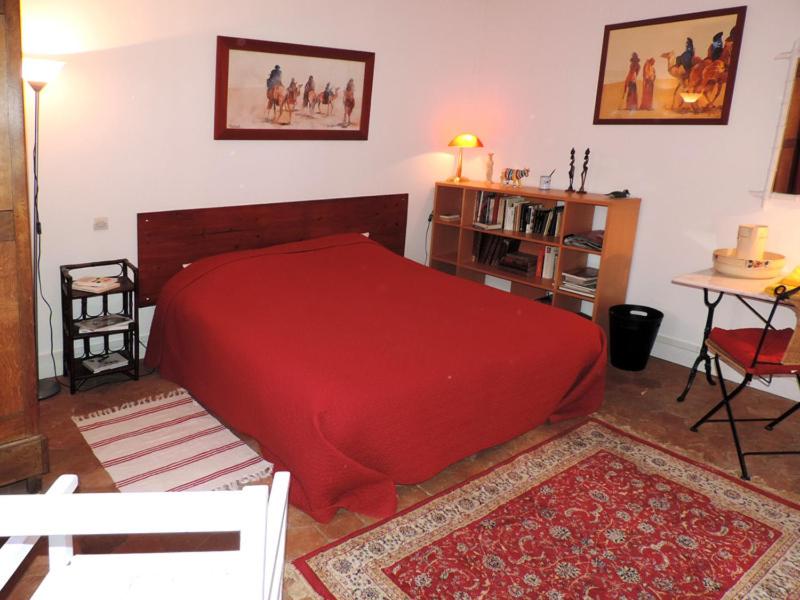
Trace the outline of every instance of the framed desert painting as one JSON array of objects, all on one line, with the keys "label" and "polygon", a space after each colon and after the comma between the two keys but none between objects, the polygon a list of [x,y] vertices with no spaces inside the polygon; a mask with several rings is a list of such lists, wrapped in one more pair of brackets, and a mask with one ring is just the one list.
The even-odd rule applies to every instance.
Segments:
[{"label": "framed desert painting", "polygon": [[594,116],[594,124],[726,124],[729,116],[744,25],[746,6],[730,8],[605,26]]},{"label": "framed desert painting", "polygon": [[214,139],[311,139],[366,140],[368,136],[374,61],[375,53],[219,36],[217,42],[215,116]]}]

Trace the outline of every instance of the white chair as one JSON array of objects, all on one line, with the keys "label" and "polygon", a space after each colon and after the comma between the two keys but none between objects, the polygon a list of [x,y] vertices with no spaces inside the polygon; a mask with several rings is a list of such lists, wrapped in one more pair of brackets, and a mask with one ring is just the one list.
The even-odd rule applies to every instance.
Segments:
[{"label": "white chair", "polygon": [[[78,483],[76,475],[61,475],[45,495],[0,496],[0,537],[11,537],[0,550],[0,590],[4,586],[41,536],[49,536],[49,572],[32,597],[37,600],[79,598],[104,599],[143,598],[149,600],[160,598],[225,598],[275,600],[281,599],[287,516],[289,473],[279,472],[274,477],[271,491],[265,486],[250,486],[238,491],[159,493],[98,493],[72,494]],[[240,548],[232,551],[136,553],[122,554],[73,554],[72,535],[225,532],[240,532]]]}]

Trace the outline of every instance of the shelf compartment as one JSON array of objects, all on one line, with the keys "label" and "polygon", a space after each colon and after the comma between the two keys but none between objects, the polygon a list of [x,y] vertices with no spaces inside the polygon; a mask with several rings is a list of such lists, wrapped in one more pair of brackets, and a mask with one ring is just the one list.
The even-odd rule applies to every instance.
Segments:
[{"label": "shelf compartment", "polygon": [[517,239],[523,241],[532,242],[547,245],[560,245],[560,238],[557,236],[546,236],[539,234],[531,234],[515,232],[501,229],[484,229],[470,225],[464,227],[464,229],[480,233],[495,235],[512,239]]},{"label": "shelf compartment", "polygon": [[100,297],[104,295],[127,292],[131,292],[135,290],[134,282],[128,277],[119,277],[120,282],[120,286],[104,292],[90,292],[72,289],[71,294],[72,299],[76,300],[78,299]]},{"label": "shelf compartment", "polygon": [[[594,320],[594,315],[597,309],[597,305],[593,303],[591,299],[584,298],[573,295],[569,295],[563,291],[557,290],[553,297],[552,306],[566,310]],[[592,314],[588,315],[582,311],[584,301],[592,304]]]},{"label": "shelf compartment", "polygon": [[530,286],[548,291],[553,291],[555,282],[551,279],[547,279],[536,277],[525,277],[520,275],[516,275],[512,272],[501,269],[494,266],[470,260],[458,263],[459,268],[463,268],[510,281],[511,282]]},{"label": "shelf compartment", "polygon": [[431,240],[431,255],[437,257],[445,257],[457,254],[460,234],[460,227],[456,226],[438,227],[434,228]]},{"label": "shelf compartment", "polygon": [[448,253],[439,255],[434,255],[431,257],[431,261],[435,261],[449,264],[456,265],[458,261],[457,258],[457,252]]},{"label": "shelf compartment", "polygon": [[520,296],[543,303],[550,304],[552,296],[552,290],[541,287],[536,287],[512,281],[510,291],[512,294]]},{"label": "shelf compartment", "polygon": [[568,290],[562,289],[560,287],[556,290],[558,294],[571,297],[581,300],[590,302],[594,302],[595,296],[584,295],[580,293]]},{"label": "shelf compartment", "polygon": [[456,265],[448,262],[437,261],[439,260],[435,259],[431,259],[430,267],[444,273],[451,275],[457,275],[458,273]]},{"label": "shelf compartment", "polygon": [[587,249],[569,245],[565,244],[561,244],[562,248],[568,251],[573,251],[583,253],[588,255],[592,255],[601,256],[602,254],[602,250],[599,251],[595,250]]},{"label": "shelf compartment", "polygon": [[114,368],[95,373],[83,365],[82,361],[91,358],[102,356],[102,353],[94,355],[90,357],[84,356],[73,358],[71,362],[71,373],[76,382],[81,382],[96,377],[118,373],[125,373],[133,376],[132,372],[137,370],[133,359],[130,353],[124,349],[117,349],[110,352],[115,352],[127,359],[127,364]]},{"label": "shelf compartment", "polygon": [[96,337],[129,334],[133,332],[133,324],[131,321],[126,329],[121,329],[110,331],[105,331],[82,333],[78,332],[79,327],[74,322],[71,326],[71,335],[74,340],[79,340]]},{"label": "shelf compartment", "polygon": [[[459,188],[438,187],[434,203],[434,218],[444,214],[456,214],[463,215],[462,210],[462,204],[463,190]],[[437,220],[436,221],[444,224],[449,222],[445,222]],[[458,224],[457,220],[455,223]]]}]

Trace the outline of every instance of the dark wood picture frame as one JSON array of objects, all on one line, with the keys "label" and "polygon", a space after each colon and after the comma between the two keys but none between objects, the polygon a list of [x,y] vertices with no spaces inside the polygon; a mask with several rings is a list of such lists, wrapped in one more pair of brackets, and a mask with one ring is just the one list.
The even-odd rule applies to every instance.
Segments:
[{"label": "dark wood picture frame", "polygon": [[[375,53],[287,43],[218,36],[217,43],[214,133],[214,139],[265,140],[273,139],[292,140],[368,140]],[[280,91],[273,92],[277,103],[267,91],[267,81],[274,67],[282,64]],[[316,88],[312,97],[305,94],[305,85],[315,72],[323,77],[315,78]],[[326,83],[330,83],[330,94],[324,93]],[[297,86],[293,89],[290,82],[293,77]]]},{"label": "dark wood picture frame", "polygon": [[607,25],[604,33],[593,124],[727,124],[731,106],[738,62],[743,36],[746,6],[729,8]]}]

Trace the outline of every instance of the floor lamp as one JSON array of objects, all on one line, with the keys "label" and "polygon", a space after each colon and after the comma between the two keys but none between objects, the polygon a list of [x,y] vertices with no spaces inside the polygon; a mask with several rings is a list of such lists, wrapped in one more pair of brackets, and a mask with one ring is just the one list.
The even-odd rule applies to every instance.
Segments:
[{"label": "floor lamp", "polygon": [[[23,63],[23,76],[35,93],[34,114],[33,176],[33,284],[34,306],[34,335],[36,351],[36,369],[38,385],[38,399],[42,400],[58,394],[61,386],[55,376],[55,360],[53,365],[54,369],[54,377],[43,379],[38,379],[39,367],[38,311],[40,288],[41,241],[42,231],[41,222],[39,217],[38,198],[39,185],[38,181],[39,127],[39,99],[42,89],[57,76],[64,64],[58,61],[43,59],[24,58]],[[52,354],[52,322],[51,325],[51,356]]]}]

